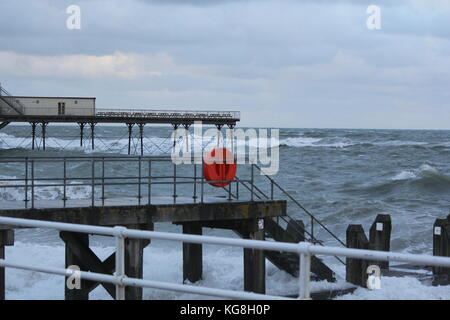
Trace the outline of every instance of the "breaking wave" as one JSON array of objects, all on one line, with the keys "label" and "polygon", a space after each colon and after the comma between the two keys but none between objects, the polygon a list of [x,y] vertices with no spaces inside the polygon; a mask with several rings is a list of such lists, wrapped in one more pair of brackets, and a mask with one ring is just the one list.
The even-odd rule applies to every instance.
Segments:
[{"label": "breaking wave", "polygon": [[435,168],[427,164],[424,164],[417,169],[411,170],[405,170],[400,172],[394,176],[387,182],[365,188],[364,192],[376,195],[395,193],[398,191],[403,195],[411,193],[419,192],[442,193],[446,193],[450,192],[450,177],[439,171]]}]

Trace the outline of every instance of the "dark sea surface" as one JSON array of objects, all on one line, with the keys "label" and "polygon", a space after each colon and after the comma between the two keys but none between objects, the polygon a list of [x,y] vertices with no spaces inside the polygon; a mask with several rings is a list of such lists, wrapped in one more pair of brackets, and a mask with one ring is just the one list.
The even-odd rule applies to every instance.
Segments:
[{"label": "dark sea surface", "polygon": [[[325,129],[280,129],[279,144],[279,171],[273,178],[345,242],[345,230],[349,224],[362,224],[367,233],[377,214],[390,214],[392,218],[392,250],[431,254],[432,244],[432,226],[436,218],[443,218],[450,214],[450,131]],[[79,146],[78,128],[74,126],[48,126],[47,151],[39,150],[31,151],[30,126],[14,126],[10,125],[0,131],[0,158],[32,156],[99,156],[126,155],[128,139],[125,126],[97,126],[96,131],[96,149],[91,151],[87,129],[84,148]],[[173,145],[170,127],[156,127],[146,126],[145,131],[145,155],[168,155]],[[59,240],[56,233],[44,230],[20,230],[17,236],[20,241],[42,241],[51,244]],[[0,168],[0,178],[23,177],[23,166],[1,163]],[[136,170],[136,164],[119,163],[107,167],[107,175],[125,175]],[[136,187],[112,186],[106,192],[106,197],[136,196]],[[58,187],[45,187],[36,192],[37,199],[62,199],[62,190]],[[38,177],[54,176],[62,172],[58,164],[43,164],[36,168]],[[0,200],[24,200],[24,190],[0,188]],[[69,166],[69,172],[75,175],[88,177],[91,171],[90,163],[74,163]],[[72,199],[90,198],[90,188],[86,186],[68,188],[68,196]],[[290,202],[288,209],[290,215],[309,223],[300,209]],[[325,240],[325,244],[336,245],[325,231],[315,226],[316,237]],[[156,165],[152,174],[172,174],[171,167]],[[169,185],[153,190],[154,195],[169,196],[172,190]],[[270,193],[270,185],[264,177],[258,176],[256,181],[266,193]],[[208,186],[206,190],[208,194],[227,196],[226,191]],[[249,177],[249,165],[241,165],[238,169],[239,177]],[[179,195],[191,196],[193,188],[178,186]],[[177,231],[177,227],[162,223],[158,230]],[[181,173],[192,173],[192,166],[180,166],[177,170]],[[134,139],[132,146],[132,152],[138,151],[138,140]],[[276,189],[275,198],[281,198],[282,194]],[[215,232],[220,235],[230,235],[223,232]],[[217,143],[213,140],[203,143]]]}]

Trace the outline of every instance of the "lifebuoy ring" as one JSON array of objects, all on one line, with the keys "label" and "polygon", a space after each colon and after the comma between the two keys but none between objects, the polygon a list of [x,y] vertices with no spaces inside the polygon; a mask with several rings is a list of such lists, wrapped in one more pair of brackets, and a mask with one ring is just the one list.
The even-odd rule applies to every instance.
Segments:
[{"label": "lifebuoy ring", "polygon": [[229,150],[225,148],[215,148],[204,155],[204,162],[203,164],[204,176],[207,181],[226,181],[224,182],[213,182],[209,184],[216,187],[224,187],[230,184],[231,181],[235,178],[237,170],[237,166],[236,162],[234,158],[234,154]]}]

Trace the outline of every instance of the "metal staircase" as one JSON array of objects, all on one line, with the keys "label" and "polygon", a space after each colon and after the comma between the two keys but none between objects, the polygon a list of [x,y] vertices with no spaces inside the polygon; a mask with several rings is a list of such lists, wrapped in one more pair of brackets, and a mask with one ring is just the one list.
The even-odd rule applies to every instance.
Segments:
[{"label": "metal staircase", "polygon": [[[275,241],[297,243],[303,241],[310,242],[316,244],[323,245],[323,242],[317,239],[314,235],[314,229],[315,225],[324,230],[341,245],[345,247],[346,245],[320,221],[297,200],[294,198],[272,178],[263,174],[263,175],[270,183],[270,196],[264,192],[253,182],[248,183],[236,178],[239,182],[242,185],[255,197],[262,200],[274,200],[274,189],[276,188],[281,191],[284,196],[293,203],[298,206],[310,221],[310,230],[307,230],[302,220],[295,219],[288,215],[265,220],[265,234],[266,240]],[[265,255],[268,260],[280,269],[285,271],[293,276],[298,277],[299,263],[299,258],[298,254],[282,252],[269,251],[265,251]],[[332,282],[336,281],[334,272],[320,259],[313,255],[311,262],[312,278],[316,280],[326,280]],[[252,178],[254,174],[253,170],[256,169],[260,172],[263,172],[259,166],[252,164]],[[342,260],[336,257],[337,260],[344,264]],[[236,197],[232,193],[231,197]],[[237,234],[242,237],[239,233]]]},{"label": "metal staircase", "polygon": [[[3,115],[23,115],[24,113],[24,107],[20,102],[16,100],[14,96],[13,96],[0,85],[0,116]],[[4,124],[5,122],[1,123]]]}]

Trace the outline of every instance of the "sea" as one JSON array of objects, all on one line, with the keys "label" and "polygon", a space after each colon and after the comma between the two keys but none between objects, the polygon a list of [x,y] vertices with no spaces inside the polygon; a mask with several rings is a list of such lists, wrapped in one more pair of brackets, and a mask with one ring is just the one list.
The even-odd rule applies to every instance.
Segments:
[{"label": "sea", "polygon": [[[278,131],[277,142],[268,147],[278,147],[278,172],[271,176],[286,192],[300,203],[339,238],[345,241],[345,232],[349,224],[361,224],[367,233],[376,216],[380,214],[390,214],[392,221],[391,251],[432,255],[433,224],[437,218],[444,218],[450,214],[450,130],[402,130],[265,128],[269,134]],[[126,126],[97,125],[95,133],[95,150],[91,149],[88,126],[85,130],[84,146],[80,147],[78,126],[50,125],[47,130],[46,150],[42,150],[42,141],[37,138],[35,150],[31,150],[31,129],[29,125],[10,125],[0,130],[0,160],[10,157],[39,157],[128,156],[128,139]],[[16,231],[16,246],[7,248],[7,259],[37,265],[64,266],[64,248],[57,232],[41,229],[25,229]],[[205,246],[203,279],[198,285],[240,290],[242,286],[242,249]],[[382,290],[359,289],[338,299],[450,299],[450,286],[435,287],[425,286],[415,278],[384,278]],[[7,299],[62,299],[64,294],[62,277],[19,270],[7,269]],[[182,283],[182,262],[181,243],[154,241],[145,251],[144,278]],[[170,156],[174,142],[171,126],[145,126],[144,156]],[[297,292],[297,280],[267,262],[267,292],[273,294],[291,294]],[[1,187],[12,183],[1,179],[18,178],[23,176],[23,167],[10,163],[0,163],[0,170],[0,201],[24,200],[25,190]],[[159,290],[146,289],[143,297],[147,299],[204,299],[205,297]],[[113,242],[108,238],[93,236],[91,243],[98,255],[106,257],[112,252]],[[35,195],[38,200],[62,199],[62,187],[49,185],[38,189]],[[312,284],[316,290],[345,285],[345,268],[335,260],[329,262],[339,277],[337,285],[321,282]],[[106,189],[106,198],[121,195],[136,196],[136,186],[119,185]],[[75,186],[67,189],[68,198],[73,200],[89,198],[91,194],[90,186]],[[106,174],[125,175],[136,170],[136,163],[124,163],[109,166]],[[310,229],[310,221],[300,207],[288,200],[288,214],[296,219],[302,219]],[[36,176],[49,178],[62,170],[53,165],[44,163],[37,167]],[[90,163],[71,163],[68,171],[80,177],[90,175]],[[319,226],[314,225],[315,237],[330,245],[337,245],[333,237]],[[267,178],[255,172],[257,182],[266,195],[271,191]],[[179,226],[161,223],[154,226],[158,231],[180,232]],[[135,128],[130,151],[136,156],[140,151],[137,128]],[[207,186],[207,195],[228,196],[227,190]],[[236,237],[232,232],[220,230],[206,230],[205,234],[230,237]],[[100,287],[90,294],[93,299],[109,299],[107,293]],[[251,165],[239,164],[238,176],[249,177]],[[170,195],[171,190],[169,185],[153,191],[155,195]],[[201,140],[201,147],[215,146],[217,139]],[[178,186],[178,193],[189,196],[193,190]],[[169,169],[155,166],[155,174],[165,175]],[[286,199],[286,194],[276,188],[274,198]],[[192,166],[179,165],[179,172],[191,172]],[[189,136],[188,146],[198,144],[198,137]],[[178,137],[175,143],[179,143],[184,138]],[[252,140],[243,143],[252,145]]]}]

